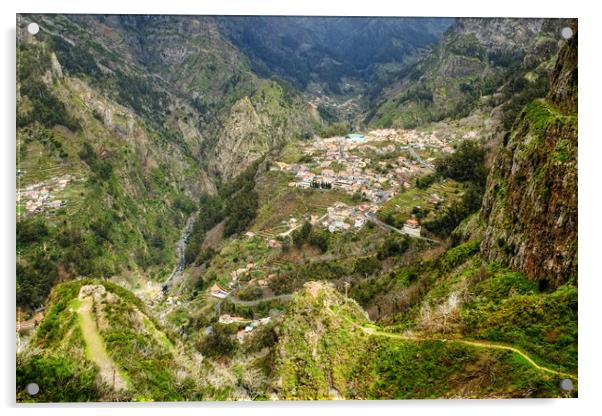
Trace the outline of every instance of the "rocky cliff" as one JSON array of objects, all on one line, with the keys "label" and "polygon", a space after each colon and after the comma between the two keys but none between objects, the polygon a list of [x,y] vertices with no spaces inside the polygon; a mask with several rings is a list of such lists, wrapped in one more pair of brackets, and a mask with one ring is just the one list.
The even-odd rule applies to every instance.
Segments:
[{"label": "rocky cliff", "polygon": [[552,73],[549,93],[545,99],[533,101],[522,111],[508,135],[490,173],[481,213],[486,229],[481,249],[485,257],[492,261],[498,261],[526,274],[530,279],[543,281],[555,286],[577,278],[577,105],[577,29],[575,24],[573,37],[565,43],[560,52]]}]

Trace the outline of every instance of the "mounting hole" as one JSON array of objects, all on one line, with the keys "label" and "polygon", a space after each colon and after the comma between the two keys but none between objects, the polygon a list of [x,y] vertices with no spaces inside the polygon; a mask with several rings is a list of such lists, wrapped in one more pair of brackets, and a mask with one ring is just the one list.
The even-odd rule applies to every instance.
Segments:
[{"label": "mounting hole", "polygon": [[560,381],[560,389],[561,389],[565,391],[569,391],[573,390],[573,384],[572,380],[568,379],[564,379]]},{"label": "mounting hole", "polygon": [[567,40],[573,37],[573,30],[569,27],[565,27],[561,29],[561,35],[563,38]]},{"label": "mounting hole", "polygon": [[30,34],[35,35],[39,32],[39,28],[40,29],[38,24],[34,22],[28,24],[27,29]]},{"label": "mounting hole", "polygon": [[38,394],[40,389],[38,384],[36,383],[29,383],[26,387],[26,391],[29,395],[33,396],[37,394]]}]

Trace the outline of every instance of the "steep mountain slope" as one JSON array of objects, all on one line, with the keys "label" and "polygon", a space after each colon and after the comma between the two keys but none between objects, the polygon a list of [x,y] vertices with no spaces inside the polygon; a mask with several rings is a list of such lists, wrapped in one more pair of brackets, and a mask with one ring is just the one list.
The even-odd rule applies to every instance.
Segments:
[{"label": "steep mountain slope", "polygon": [[[198,143],[184,139],[179,130],[168,130],[156,124],[152,125],[131,108],[121,105],[93,87],[86,80],[68,75],[57,58],[47,39],[36,40],[21,32],[18,46],[17,143],[18,148],[17,301],[20,306],[36,306],[43,302],[54,282],[82,275],[90,277],[108,277],[116,274],[146,272],[150,274],[166,272],[175,260],[172,246],[186,217],[195,207],[193,200],[212,186],[189,149]],[[172,134],[173,140],[167,139],[166,134]]]},{"label": "steep mountain slope", "polygon": [[485,233],[482,249],[488,259],[502,262],[536,280],[555,286],[571,281],[576,282],[577,272],[577,34],[574,26],[575,35],[562,47],[551,77],[550,91],[546,99],[531,102],[521,113],[507,137],[490,174],[480,218],[485,222]]},{"label": "steep mountain slope", "polygon": [[281,327],[277,352],[277,368],[279,395],[289,399],[318,399],[333,398],[346,393],[347,383],[356,358],[355,353],[360,350],[366,341],[366,337],[357,326],[369,322],[365,314],[355,302],[344,298],[331,286],[309,281],[294,297],[287,309],[287,315]]},{"label": "steep mountain slope", "polygon": [[344,297],[327,284],[310,281],[294,296],[280,327],[277,348],[275,388],[280,398],[305,400],[346,398],[365,399],[400,399],[440,397],[520,397],[556,394],[556,374],[551,375],[535,367],[517,354],[494,343],[469,342],[449,335],[441,336],[417,333],[402,333],[380,330],[377,326],[370,324],[360,307],[353,301]]},{"label": "steep mountain slope", "polygon": [[125,289],[105,281],[93,280],[80,280],[59,285],[52,292],[47,313],[36,332],[27,351],[18,357],[17,388],[19,400],[31,400],[25,393],[24,385],[34,379],[40,385],[41,396],[35,397],[36,401],[55,401],[61,398],[65,401],[179,400],[201,398],[205,387],[201,361],[187,350],[186,346],[164,331],[148,313],[143,303]]},{"label": "steep mountain slope", "polygon": [[[163,278],[176,261],[173,248],[186,217],[194,211],[200,195],[215,193],[216,183],[234,177],[270,149],[297,135],[310,134],[311,123],[319,122],[319,116],[313,116],[299,93],[284,81],[261,79],[252,73],[244,56],[222,39],[211,20],[191,21],[177,17],[158,18],[94,16],[19,15],[17,70],[18,78],[17,118],[19,190],[17,245],[18,305],[31,308],[43,302],[54,282],[78,276],[107,277],[123,273],[144,274],[153,278]],[[24,27],[35,20],[42,29],[36,36],[29,35]]]},{"label": "steep mountain slope", "polygon": [[[377,103],[366,117],[366,122],[376,126],[412,127],[426,122],[465,116],[478,107],[494,107],[509,99],[517,92],[528,88],[539,89],[546,83],[546,66],[541,67],[557,50],[557,38],[562,21],[551,19],[490,19],[465,18],[457,19],[454,25],[446,32],[441,40],[425,58],[399,72],[392,85],[385,86],[384,90],[375,90],[372,98]],[[508,82],[509,91],[497,90]]]},{"label": "steep mountain slope", "polygon": [[149,72],[157,75],[180,95],[188,98],[202,120],[199,128],[207,138],[204,148],[203,158],[209,159],[208,164],[213,173],[227,179],[241,172],[244,168],[264,154],[267,149],[283,143],[293,137],[312,132],[311,122],[320,121],[309,116],[308,106],[294,88],[279,80],[270,78],[272,74],[263,74],[269,79],[262,79],[253,72],[251,63],[245,54],[229,43],[220,32],[215,18],[201,16],[192,18],[177,16],[101,16],[79,18],[94,29],[95,34],[102,35],[107,31],[116,32],[136,62]]},{"label": "steep mountain slope", "polygon": [[341,94],[345,88],[343,79],[368,80],[374,77],[380,66],[387,64],[399,66],[425,48],[436,42],[441,34],[451,23],[453,19],[411,18],[385,18],[363,17],[350,18],[332,17],[278,17],[243,16],[218,18],[218,24],[227,37],[249,57],[256,72],[266,74],[275,73],[293,82],[301,89],[306,89],[311,82],[320,84],[330,93]]}]

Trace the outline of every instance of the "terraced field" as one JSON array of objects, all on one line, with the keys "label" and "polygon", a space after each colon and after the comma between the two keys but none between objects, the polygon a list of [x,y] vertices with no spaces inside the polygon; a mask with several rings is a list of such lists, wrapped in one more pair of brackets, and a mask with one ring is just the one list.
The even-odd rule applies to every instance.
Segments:
[{"label": "terraced field", "polygon": [[256,231],[278,227],[283,220],[288,220],[291,216],[298,219],[305,214],[312,214],[323,215],[328,207],[338,201],[348,204],[353,204],[351,196],[343,192],[335,190],[318,190],[300,189],[289,187],[288,183],[293,181],[294,175],[277,172],[268,172],[257,185],[256,189],[259,194],[259,203],[260,209],[251,230]]}]

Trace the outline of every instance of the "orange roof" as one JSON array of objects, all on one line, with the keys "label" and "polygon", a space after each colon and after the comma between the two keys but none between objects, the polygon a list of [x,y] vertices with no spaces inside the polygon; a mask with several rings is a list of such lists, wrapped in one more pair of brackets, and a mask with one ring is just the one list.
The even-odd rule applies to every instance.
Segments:
[{"label": "orange roof", "polygon": [[406,224],[414,226],[418,226],[419,224],[419,223],[416,219],[412,218],[411,218],[406,221]]},{"label": "orange roof", "polygon": [[216,283],[211,287],[210,291],[211,290],[213,292],[217,291],[221,291],[225,292],[225,290],[220,286]]}]

